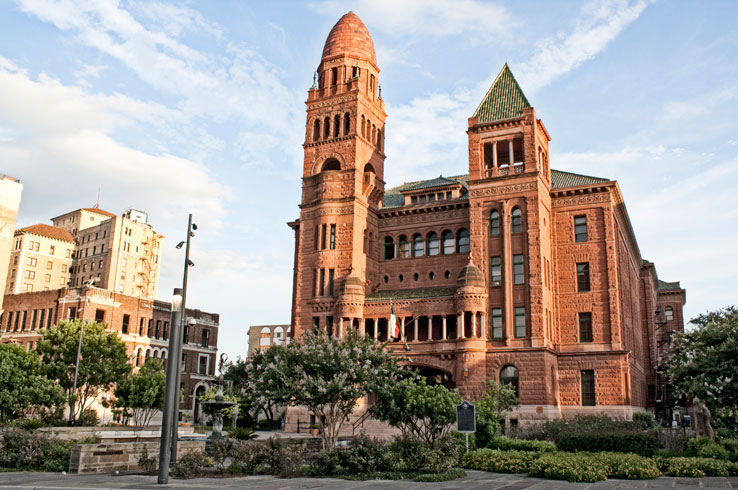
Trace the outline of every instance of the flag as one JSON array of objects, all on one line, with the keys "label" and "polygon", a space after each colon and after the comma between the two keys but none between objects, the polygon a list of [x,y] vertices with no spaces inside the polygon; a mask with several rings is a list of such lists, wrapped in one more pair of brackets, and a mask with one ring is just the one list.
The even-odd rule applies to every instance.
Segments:
[{"label": "flag", "polygon": [[401,331],[400,326],[398,320],[395,315],[393,304],[391,307],[390,323],[389,321],[390,328],[392,328],[392,336],[391,334],[392,341],[396,342],[401,339]]}]

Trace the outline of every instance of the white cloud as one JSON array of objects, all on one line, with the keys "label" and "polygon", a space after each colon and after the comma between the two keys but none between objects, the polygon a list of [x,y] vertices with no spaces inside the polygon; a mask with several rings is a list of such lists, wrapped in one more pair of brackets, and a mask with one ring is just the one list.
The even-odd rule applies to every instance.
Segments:
[{"label": "white cloud", "polygon": [[532,94],[556,79],[596,56],[630,24],[638,18],[645,9],[648,3],[644,0],[605,0],[598,3],[587,4],[572,31],[554,38],[545,39],[537,44],[535,54],[527,61],[515,67],[516,76],[528,94]]},{"label": "white cloud", "polygon": [[464,34],[477,41],[487,41],[499,38],[510,31],[517,24],[504,7],[475,0],[404,0],[400,1],[386,0],[356,0],[348,3],[334,0],[311,4],[317,11],[337,19],[348,11],[349,6],[369,26],[393,37],[421,36],[446,37]]}]

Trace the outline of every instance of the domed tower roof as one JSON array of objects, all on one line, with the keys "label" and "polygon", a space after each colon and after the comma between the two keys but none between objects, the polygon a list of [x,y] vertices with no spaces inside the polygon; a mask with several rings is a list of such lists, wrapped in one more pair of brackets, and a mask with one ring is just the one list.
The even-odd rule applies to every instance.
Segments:
[{"label": "domed tower roof", "polygon": [[372,39],[367,28],[356,14],[350,11],[342,17],[334,26],[330,32],[325,43],[322,56],[322,60],[341,55],[346,55],[352,57],[369,61],[376,66],[376,60],[375,51]]},{"label": "domed tower roof", "polygon": [[469,286],[485,287],[485,278],[483,273],[475,265],[470,262],[460,271],[457,281],[457,285],[459,288]]}]

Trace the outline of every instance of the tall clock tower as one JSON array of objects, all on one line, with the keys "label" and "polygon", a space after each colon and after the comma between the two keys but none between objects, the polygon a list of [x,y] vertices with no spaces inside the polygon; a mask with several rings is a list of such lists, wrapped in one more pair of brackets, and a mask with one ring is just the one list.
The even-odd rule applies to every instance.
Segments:
[{"label": "tall clock tower", "polygon": [[363,315],[363,299],[365,292],[377,283],[379,250],[377,235],[377,210],[383,196],[385,114],[378,78],[379,73],[372,39],[366,27],[353,12],[348,12],[336,23],[328,35],[312,88],[308,91],[301,209],[299,220],[289,224],[295,229],[296,237],[292,324],[294,337],[314,328],[339,336],[357,325]]}]

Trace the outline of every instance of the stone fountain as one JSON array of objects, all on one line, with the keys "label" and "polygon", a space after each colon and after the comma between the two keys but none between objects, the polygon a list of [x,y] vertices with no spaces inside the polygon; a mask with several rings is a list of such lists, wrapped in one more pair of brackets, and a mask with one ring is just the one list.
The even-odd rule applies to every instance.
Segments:
[{"label": "stone fountain", "polygon": [[223,411],[237,404],[235,401],[226,400],[224,396],[224,386],[228,385],[229,393],[231,384],[226,382],[223,375],[224,366],[228,356],[224,353],[220,355],[219,374],[215,379],[215,384],[217,387],[216,395],[214,400],[201,402],[204,411],[211,414],[213,428],[211,433],[206,440],[206,452],[209,452],[215,440],[223,438],[222,429],[223,431]]}]

